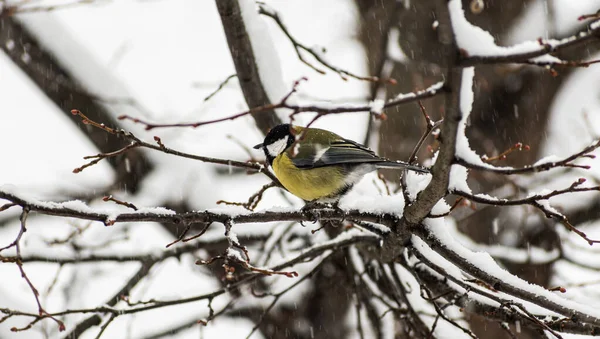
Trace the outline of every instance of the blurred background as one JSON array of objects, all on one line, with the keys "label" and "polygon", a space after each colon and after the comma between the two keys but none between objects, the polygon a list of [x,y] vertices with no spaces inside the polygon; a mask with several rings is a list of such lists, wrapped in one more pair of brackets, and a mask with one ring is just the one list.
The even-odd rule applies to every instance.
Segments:
[{"label": "blurred background", "polygon": [[[169,147],[194,154],[243,161],[263,158],[261,152],[247,149],[264,138],[250,116],[205,127],[145,130],[141,125],[115,119],[124,114],[154,122],[167,123],[203,121],[231,115],[248,109],[236,77],[227,82],[220,91],[207,99],[235,70],[214,0],[0,1],[5,11],[0,14],[0,141],[1,152],[0,185],[12,185],[35,198],[60,201],[77,198],[101,209],[126,210],[100,200],[106,193],[143,207],[163,206],[180,211],[233,208],[216,204],[217,200],[244,201],[269,181],[264,177],[235,169],[138,149],[110,161],[103,161],[77,174],[71,171],[87,162],[82,157],[121,148],[123,142],[85,124],[69,110],[78,109],[95,121],[124,128],[150,143],[156,135]],[[308,77],[293,98],[300,103],[363,104],[384,93],[387,98],[428,87],[442,79],[429,1],[405,3],[393,0],[273,0],[264,2],[278,13],[295,39],[321,51],[329,63],[359,75],[393,77],[398,84],[386,85],[342,77],[334,72],[317,73],[299,60],[292,44],[272,19],[262,17],[276,47],[286,93],[297,78]],[[509,156],[501,165],[523,166],[549,155],[565,156],[580,150],[600,135],[600,67],[548,69],[521,65],[490,65],[476,68],[475,103],[467,133],[477,153],[496,156],[520,141],[532,149]],[[504,209],[489,207],[476,210],[458,210],[454,217],[458,230],[480,244],[499,244],[519,248],[561,249],[572,259],[540,264],[504,262],[506,268],[526,279],[545,286],[576,284],[600,279],[596,271],[598,251],[541,216],[523,207]],[[119,253],[124,255],[160,251],[183,230],[150,222],[105,227],[80,221],[38,216],[30,219],[22,254],[69,255]],[[598,0],[478,0],[462,2],[468,20],[490,32],[501,46],[528,40],[567,37],[586,27],[577,17],[598,11]],[[32,263],[25,266],[48,312],[101,305],[138,269],[135,263],[97,263],[70,265]],[[303,330],[284,330],[307,325],[341,329],[312,335],[330,338],[358,337],[352,330],[352,304],[341,287],[321,286],[317,277],[281,300],[272,317],[265,320],[255,337],[303,337]],[[105,332],[107,338],[146,338],[170,329],[184,327],[164,337],[181,338],[247,337],[261,313],[248,308],[210,322],[206,328],[193,323],[207,314],[206,301],[164,309],[117,318]],[[368,112],[325,116],[313,125],[366,144],[388,158],[406,160],[426,126],[416,102],[390,109],[385,122],[371,121]],[[221,267],[207,268],[194,265],[195,258],[218,254],[224,245],[203,249],[190,258],[164,260],[132,293],[132,300],[175,298],[209,292],[220,287]],[[561,171],[535,178],[503,178],[473,171],[469,181],[474,192],[518,193],[544,188],[564,187],[583,174],[579,170]],[[551,200],[592,238],[600,238],[598,195],[591,193]],[[0,306],[36,312],[35,300],[14,264],[0,264]],[[14,333],[9,328],[27,323],[13,319],[0,324],[0,338],[61,338],[53,321],[44,321],[27,331]],[[301,200],[275,189],[267,191],[257,210],[303,206]],[[0,247],[10,243],[19,231],[18,211],[10,210],[0,213]],[[250,239],[265,239],[278,225],[255,224],[235,230],[257,254],[261,244]],[[327,239],[327,234],[309,235],[313,228],[294,225],[287,241],[296,248]],[[600,44],[594,41],[559,55],[568,60],[598,59]],[[597,284],[591,283],[568,290],[567,297],[598,304]],[[382,182],[373,174],[363,180],[353,195],[381,195]],[[422,102],[435,120],[444,116],[441,96]],[[471,320],[472,330],[486,338],[503,337],[487,328],[485,320]],[[205,235],[210,239],[222,237],[223,228],[214,226]],[[584,173],[587,178],[600,178],[597,161],[588,160],[596,169]],[[296,124],[305,124],[315,116],[311,113],[295,116]],[[68,328],[85,318],[79,315],[66,318]],[[432,150],[424,148],[418,162],[427,163]],[[88,330],[82,338],[94,338],[97,332]],[[391,183],[398,179],[393,173],[384,173]],[[215,300],[215,305],[224,306],[229,300]],[[287,286],[275,278],[271,286]],[[266,303],[252,299],[260,310]],[[334,264],[329,278],[337,277]],[[308,272],[312,265],[297,270]]]}]

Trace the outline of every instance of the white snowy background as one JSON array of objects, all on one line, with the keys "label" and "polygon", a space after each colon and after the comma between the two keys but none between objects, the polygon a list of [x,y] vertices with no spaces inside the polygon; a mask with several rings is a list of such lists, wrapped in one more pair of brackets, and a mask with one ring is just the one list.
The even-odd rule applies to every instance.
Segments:
[{"label": "white snowy background", "polygon": [[[75,77],[94,94],[109,98],[135,98],[142,110],[126,105],[110,105],[113,115],[127,114],[158,122],[188,122],[223,117],[248,109],[235,79],[209,101],[202,101],[224,78],[235,73],[214,0],[119,0],[42,13],[19,14],[18,18],[33,31]],[[82,193],[104,188],[113,181],[113,173],[105,162],[74,175],[71,171],[84,163],[83,156],[96,154],[97,150],[6,56],[0,52],[0,144],[1,150],[0,185],[11,185],[33,197],[50,199],[73,192]],[[168,199],[187,199],[195,210],[234,208],[215,205],[216,200],[244,201],[268,181],[261,176],[227,175],[227,169],[217,172],[217,166],[148,151],[157,168],[143,182],[142,190],[134,196],[117,196],[141,207],[153,207]],[[273,0],[266,2],[278,11],[293,35],[304,44],[327,47],[327,59],[337,66],[361,74],[367,72],[363,49],[357,38],[357,10],[351,0]],[[24,266],[29,276],[41,293],[41,301],[48,312],[71,308],[94,307],[106,301],[137,268],[136,264],[110,264],[68,265],[63,267],[50,294],[46,292],[59,269],[58,265],[39,263]],[[597,84],[600,66],[576,70],[552,104],[552,120],[543,154],[567,155],[590,143],[592,139],[584,127],[582,112],[587,112],[593,129],[600,135],[600,100]],[[124,121],[122,126],[149,142],[155,134],[170,148],[201,155],[247,161],[248,155],[229,136],[250,147],[263,139],[251,118],[243,118],[197,129],[159,129],[146,132],[138,125]],[[302,84],[296,99],[302,103],[325,101],[346,103],[367,101],[369,84],[356,80],[342,81],[337,74],[319,75],[298,60],[291,44],[270,18],[263,18],[274,41],[282,70],[282,83],[289,88],[299,77],[306,76],[310,80]],[[193,258],[184,256],[182,260],[169,259],[153,268],[150,277],[132,291],[132,300],[176,298],[207,293],[219,288],[217,282],[194,264]],[[82,245],[93,246],[115,241],[96,253],[136,254],[162,250],[173,238],[157,224],[145,223],[107,227],[95,222],[77,241]],[[197,302],[117,318],[103,335],[107,338],[138,338],[187,321],[207,317],[206,302]],[[66,246],[47,246],[46,241],[65,238],[76,226],[85,226],[85,222],[47,217],[36,217],[29,220],[28,231],[23,239],[23,254],[48,253],[68,255],[72,250]],[[14,264],[0,264],[0,307],[37,312],[34,298]],[[225,330],[228,338],[245,338],[254,324],[237,318],[219,317],[206,327],[196,326],[178,334],[173,338],[197,338],[200,330],[206,338],[218,338]],[[347,114],[323,117],[315,125],[359,141],[365,138],[367,114]],[[595,12],[600,6],[600,0],[555,0],[556,25],[561,33],[573,28],[580,14]],[[537,0],[514,30],[511,44],[547,35],[544,1]],[[9,327],[25,325],[24,318],[0,323],[0,338],[44,338],[44,332],[53,338],[59,337],[55,323],[47,319],[34,330],[12,333]],[[578,283],[600,278],[597,273],[577,269],[567,264],[557,264],[556,284]],[[290,205],[276,190],[269,190],[258,209]],[[0,228],[0,247],[10,243],[18,232],[19,224],[11,223]],[[257,224],[234,228],[237,233],[270,233],[275,226]],[[566,296],[588,304],[592,286],[584,289],[570,288]],[[572,251],[591,250],[581,239],[573,237]],[[369,177],[356,190],[376,195]],[[574,206],[568,198],[551,200],[562,207]],[[119,208],[97,200],[91,205],[100,208]],[[222,228],[213,226],[207,236],[221,236]],[[585,228],[591,238],[600,238],[600,230]],[[68,318],[67,331],[83,316]],[[89,330],[82,338],[94,338],[97,331]],[[312,116],[305,114],[297,122],[307,122]],[[600,174],[600,163],[589,161],[596,166],[594,173]],[[600,298],[596,291],[592,296],[597,306]],[[16,215],[14,208],[0,216]],[[216,299],[214,307],[224,306],[223,301]],[[300,206],[299,200],[288,195],[291,201]],[[303,292],[301,286],[289,299]],[[55,3],[39,1],[39,5]],[[254,150],[254,157],[263,157]]]}]

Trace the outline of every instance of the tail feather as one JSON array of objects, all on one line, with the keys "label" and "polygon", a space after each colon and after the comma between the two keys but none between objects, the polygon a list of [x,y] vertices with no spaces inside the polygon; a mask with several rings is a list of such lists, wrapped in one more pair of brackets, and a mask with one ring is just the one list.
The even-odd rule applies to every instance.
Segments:
[{"label": "tail feather", "polygon": [[388,161],[383,161],[375,163],[375,166],[378,168],[401,169],[405,169],[410,170],[421,173],[430,173],[430,170],[419,166],[409,164],[405,162],[399,161],[394,161],[386,160]]}]

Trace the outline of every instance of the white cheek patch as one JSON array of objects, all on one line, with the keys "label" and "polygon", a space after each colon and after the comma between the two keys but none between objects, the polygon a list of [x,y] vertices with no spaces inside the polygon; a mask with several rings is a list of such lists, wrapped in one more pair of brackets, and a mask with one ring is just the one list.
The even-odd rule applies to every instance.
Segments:
[{"label": "white cheek patch", "polygon": [[286,149],[289,138],[289,136],[284,137],[284,138],[277,140],[270,144],[266,146],[266,148],[270,156],[275,157],[282,153],[285,149]]}]

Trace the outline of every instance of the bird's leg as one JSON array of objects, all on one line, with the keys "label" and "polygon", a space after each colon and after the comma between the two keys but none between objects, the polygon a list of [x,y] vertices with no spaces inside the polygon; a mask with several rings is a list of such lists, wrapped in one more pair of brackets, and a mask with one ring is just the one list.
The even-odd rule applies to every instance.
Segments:
[{"label": "bird's leg", "polygon": [[334,210],[339,213],[345,214],[345,211],[340,208],[339,205],[340,201],[338,200],[337,200],[329,205]]},{"label": "bird's leg", "polygon": [[[325,209],[332,209],[339,213],[343,214],[345,213],[339,206],[339,200],[329,203],[320,202],[316,201],[309,201],[302,207],[302,211],[303,211],[305,215],[309,216],[311,221],[315,223],[319,221],[320,215],[320,210]],[[343,225],[343,219],[339,221],[330,220],[329,224],[336,227]]]},{"label": "bird's leg", "polygon": [[318,222],[320,217],[319,209],[320,210],[331,207],[330,204],[329,204],[316,201],[307,201],[303,207],[301,209],[303,213],[311,218],[310,220],[314,223]]},{"label": "bird's leg", "polygon": [[342,215],[342,219],[340,220],[331,220],[330,222],[332,226],[337,227],[344,225],[345,211],[340,208],[339,205],[339,200],[337,200],[329,204],[330,208],[339,213]]}]

